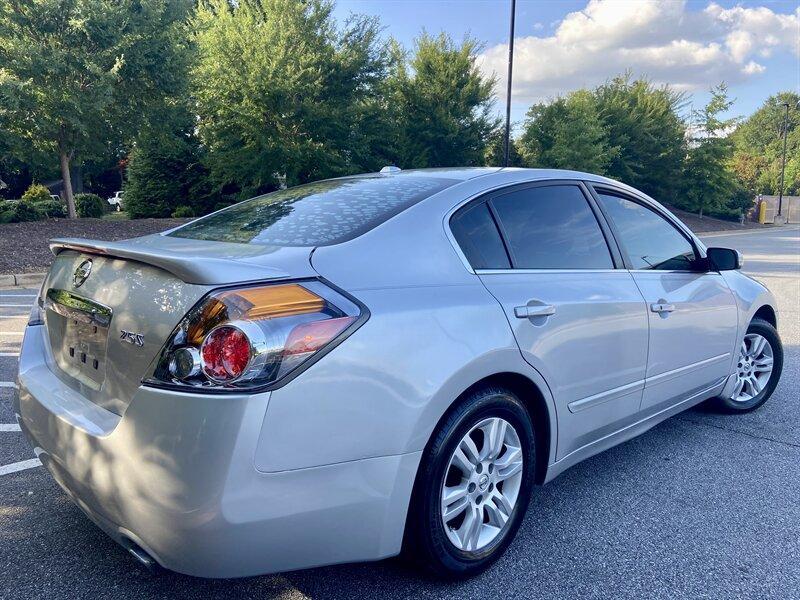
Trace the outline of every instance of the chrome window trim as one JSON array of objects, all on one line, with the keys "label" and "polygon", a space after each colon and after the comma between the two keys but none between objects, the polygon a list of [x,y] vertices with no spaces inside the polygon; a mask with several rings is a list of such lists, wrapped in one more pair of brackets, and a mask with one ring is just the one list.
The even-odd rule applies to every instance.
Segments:
[{"label": "chrome window trim", "polygon": [[597,273],[627,273],[627,269],[514,269],[478,269],[474,271],[475,274],[480,275],[515,274],[574,274]]},{"label": "chrome window trim", "polygon": [[477,275],[491,275],[515,273],[520,274],[543,274],[566,273],[627,273],[632,274],[636,273],[649,274],[682,274],[705,275],[721,275],[715,271],[706,272],[687,270],[665,270],[643,269],[636,270],[620,268],[614,269],[512,269],[477,269],[472,272]]},{"label": "chrome window trim", "polygon": [[630,269],[627,271],[631,273],[668,274],[679,274],[710,275],[720,275],[720,273],[716,271],[686,270],[669,270],[647,269]]},{"label": "chrome window trim", "polygon": [[461,200],[447,211],[444,216],[442,223],[445,234],[462,263],[470,274],[476,274],[476,270],[472,267],[459,245],[449,225],[450,220],[454,213],[469,203],[483,196],[504,188],[516,186],[522,184],[540,181],[550,181],[547,179],[535,179],[512,182],[504,182],[484,189],[469,196]]},{"label": "chrome window trim", "polygon": [[[599,195],[605,190],[612,195],[616,195],[631,202],[638,203],[655,213],[676,229],[688,241],[699,258],[706,258],[706,247],[698,237],[684,224],[656,201],[643,193],[633,188],[629,189],[616,185],[603,182],[584,181],[586,185],[595,199],[604,217],[612,231],[612,235],[624,256],[624,262],[629,262],[627,251],[623,252],[624,245],[617,234],[616,226],[599,200]],[[632,272],[659,271],[658,269],[627,269]],[[699,271],[685,270],[670,272],[681,272],[694,273]]]},{"label": "chrome window trim", "polygon": [[[471,202],[505,188],[512,188],[528,184],[544,184],[551,183],[555,185],[562,183],[569,183],[582,189],[584,195],[592,196],[592,191],[589,185],[596,182],[584,179],[541,178],[502,183],[482,190],[471,195],[460,201],[446,212],[442,221],[444,232],[455,252],[468,272],[475,275],[484,274],[546,272],[552,273],[557,272],[610,272],[627,271],[624,265],[610,269],[576,269],[572,270],[556,269],[474,269],[461,249],[450,227],[450,220],[453,214]],[[607,238],[600,220],[605,218],[601,210],[600,215],[596,214],[588,197],[587,202],[598,222],[598,226],[604,238]],[[615,258],[612,249],[608,247],[609,253],[613,264]],[[618,244],[611,231],[611,240],[606,239],[606,245],[611,241]]]},{"label": "chrome window trim", "polygon": [[670,213],[655,200],[634,188],[628,188],[610,183],[585,180],[586,185],[598,195],[603,188],[609,189],[612,193],[617,193],[624,197],[629,195],[631,200],[640,202],[658,214],[676,228],[683,234],[698,244],[704,249],[704,246],[697,236],[684,224]]},{"label": "chrome window trim", "polygon": [[452,232],[449,225],[449,218],[455,211],[455,209],[450,211],[445,218],[445,225],[444,223],[445,234],[462,263],[469,273],[476,274],[476,270],[474,270],[461,249]]}]

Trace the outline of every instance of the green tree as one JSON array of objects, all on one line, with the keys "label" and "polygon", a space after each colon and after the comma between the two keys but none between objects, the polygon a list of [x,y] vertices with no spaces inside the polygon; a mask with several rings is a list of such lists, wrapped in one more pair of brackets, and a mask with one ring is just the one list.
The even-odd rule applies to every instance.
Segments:
[{"label": "green tree", "polygon": [[[504,132],[504,128],[498,127],[493,131],[488,140],[484,153],[484,164],[487,166],[503,166],[505,158]],[[520,150],[521,144],[520,139],[510,138],[509,153],[509,167],[524,167],[526,164]]]},{"label": "green tree", "polygon": [[666,86],[656,87],[645,79],[632,80],[630,75],[626,74],[613,79],[594,91],[598,111],[607,132],[607,146],[616,150],[605,170],[607,175],[622,181],[639,189],[661,201],[674,202],[680,190],[680,181],[686,149],[685,136],[686,126],[678,114],[685,102],[685,97]]},{"label": "green tree", "polygon": [[86,218],[98,218],[102,217],[104,213],[108,211],[108,203],[97,195],[90,193],[75,194],[76,211],[79,217]]},{"label": "green tree", "polygon": [[275,189],[284,175],[289,185],[375,166],[373,147],[380,129],[370,129],[370,117],[375,114],[380,102],[378,88],[386,69],[386,46],[380,41],[378,21],[365,17],[353,17],[340,29],[331,16],[332,3],[326,0],[244,0],[235,4],[224,0],[210,0],[198,9],[195,21],[199,57],[192,74],[201,137],[209,152],[209,165],[218,186],[236,191],[242,197]]},{"label": "green tree", "polygon": [[740,182],[752,196],[759,194],[778,195],[783,147],[782,137],[784,121],[786,113],[785,104],[789,103],[789,112],[784,193],[792,195],[800,194],[800,94],[793,92],[783,92],[767,99],[759,109],[741,123],[731,137],[735,147],[732,163],[732,168]]},{"label": "green tree", "polygon": [[697,212],[702,217],[704,212],[725,212],[736,193],[738,186],[733,172],[727,167],[733,155],[733,144],[728,135],[738,121],[737,118],[722,119],[721,114],[728,112],[734,103],[727,96],[727,86],[723,83],[710,90],[711,98],[705,107],[692,113],[692,125],[694,133],[684,166],[684,173],[682,178],[683,192],[675,203],[678,207]]},{"label": "green tree", "polygon": [[527,166],[578,170],[600,174],[604,174],[609,165],[618,152],[618,148],[609,146],[607,128],[601,119],[594,94],[586,90],[580,90],[547,104],[534,104],[528,111],[523,135],[520,140],[521,153]]},{"label": "green tree", "polygon": [[169,217],[180,206],[189,206],[194,214],[202,215],[213,210],[218,198],[210,186],[208,171],[204,165],[204,151],[193,130],[193,119],[191,114],[182,108],[177,108],[175,112],[160,125],[153,124],[145,127],[137,138],[131,153],[127,172],[128,176],[124,199],[124,208],[131,218],[158,217]]},{"label": "green tree", "polygon": [[486,148],[499,126],[500,120],[491,116],[495,79],[483,76],[476,63],[480,47],[476,40],[466,39],[459,45],[443,32],[435,37],[424,33],[415,42],[413,58],[395,49],[393,71],[387,83],[387,101],[394,125],[394,157],[397,164],[404,168],[414,168],[483,164]]},{"label": "green tree", "polygon": [[76,215],[70,172],[70,164],[106,150],[110,144],[130,134],[153,102],[178,91],[183,76],[182,59],[183,24],[192,6],[192,0],[0,0],[0,129],[5,130],[18,148],[29,147],[58,156],[70,218]]}]

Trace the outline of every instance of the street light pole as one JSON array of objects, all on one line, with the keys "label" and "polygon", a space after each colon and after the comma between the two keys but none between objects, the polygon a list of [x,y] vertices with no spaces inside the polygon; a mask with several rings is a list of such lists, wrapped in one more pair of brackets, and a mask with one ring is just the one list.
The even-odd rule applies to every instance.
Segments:
[{"label": "street light pole", "polygon": [[516,0],[511,0],[511,15],[510,22],[509,49],[507,83],[506,114],[504,149],[504,167],[509,167],[510,135],[511,96],[512,84],[513,58],[515,19],[515,12]]},{"label": "street light pole", "polygon": [[781,172],[780,178],[779,191],[778,211],[777,216],[782,218],[782,199],[784,187],[784,176],[786,159],[787,143],[788,122],[789,104],[790,103],[786,102],[782,104],[785,108],[785,114],[783,126],[783,148]]}]

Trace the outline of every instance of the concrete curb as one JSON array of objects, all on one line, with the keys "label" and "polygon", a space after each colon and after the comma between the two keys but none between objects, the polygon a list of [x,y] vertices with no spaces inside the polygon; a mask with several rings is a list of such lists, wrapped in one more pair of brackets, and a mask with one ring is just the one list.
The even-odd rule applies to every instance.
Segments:
[{"label": "concrete curb", "polygon": [[45,273],[23,273],[21,274],[0,274],[0,287],[40,287],[46,275]]},{"label": "concrete curb", "polygon": [[717,237],[735,235],[741,235],[758,233],[762,233],[768,231],[781,231],[790,233],[799,229],[793,224],[776,227],[769,225],[762,228],[751,228],[736,230],[731,230],[715,231],[695,234],[699,237]]}]

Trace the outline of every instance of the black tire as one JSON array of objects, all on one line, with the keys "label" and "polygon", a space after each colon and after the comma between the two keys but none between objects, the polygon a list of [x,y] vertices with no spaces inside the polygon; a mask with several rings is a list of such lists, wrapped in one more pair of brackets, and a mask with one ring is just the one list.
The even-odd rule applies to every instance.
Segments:
[{"label": "black tire", "polygon": [[720,411],[731,414],[737,414],[750,412],[760,407],[771,397],[777,385],[781,375],[783,364],[783,346],[777,331],[773,325],[761,318],[754,318],[748,327],[746,334],[755,333],[765,337],[772,348],[773,354],[773,369],[767,384],[762,391],[749,401],[745,402],[734,401],[730,398],[716,397],[711,402],[711,406]]},{"label": "black tire", "polygon": [[[535,474],[535,435],[530,415],[518,398],[508,390],[492,386],[469,391],[444,418],[423,453],[408,514],[406,543],[403,548],[406,556],[438,577],[447,578],[465,578],[482,572],[501,556],[516,535],[529,503]],[[514,427],[521,442],[523,457],[522,479],[516,503],[503,531],[485,547],[473,552],[466,552],[456,547],[448,538],[442,521],[440,500],[441,488],[451,456],[462,439],[476,424],[489,417],[501,417]]]}]

